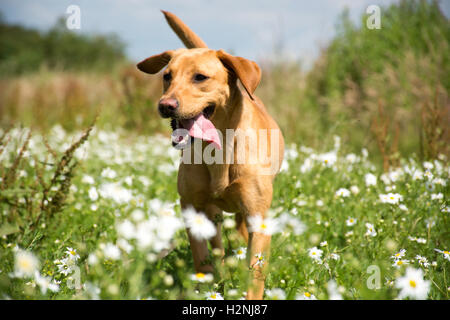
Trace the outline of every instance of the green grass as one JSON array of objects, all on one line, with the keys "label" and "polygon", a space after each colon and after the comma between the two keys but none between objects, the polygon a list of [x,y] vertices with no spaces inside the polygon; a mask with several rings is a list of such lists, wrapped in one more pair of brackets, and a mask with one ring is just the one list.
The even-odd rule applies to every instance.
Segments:
[{"label": "green grass", "polygon": [[[48,180],[54,170],[48,151],[39,135],[32,135],[29,147],[17,169],[17,178],[13,184],[0,190],[3,199],[0,203],[0,297],[15,299],[205,299],[206,292],[218,292],[227,299],[240,299],[246,290],[248,271],[245,261],[236,259],[232,250],[245,245],[234,229],[222,229],[226,254],[224,265],[215,255],[210,256],[218,266],[213,282],[199,284],[192,280],[193,264],[186,233],[182,226],[166,243],[171,250],[160,251],[155,242],[143,250],[134,239],[128,240],[129,252],[124,251],[123,238],[116,225],[126,220],[133,221],[142,215],[154,232],[164,232],[163,218],[174,214],[173,221],[182,221],[176,188],[176,160],[179,152],[170,147],[170,138],[163,136],[138,136],[120,131],[114,132],[94,131],[89,138],[73,155],[78,164],[73,171],[72,185],[60,210],[51,215],[44,211],[36,227],[32,227],[40,210],[30,211],[34,203],[41,203],[42,195],[38,192],[29,197],[29,190],[36,189],[36,162],[47,163],[41,177]],[[433,161],[430,172],[412,159],[402,159],[402,166],[392,173],[383,175],[363,154],[347,156],[345,145],[331,150],[329,155],[291,144],[288,148],[286,166],[276,179],[271,214],[277,217],[284,214],[289,219],[302,222],[307,230],[297,236],[287,227],[273,236],[266,289],[281,288],[288,299],[294,299],[297,295],[312,294],[318,299],[330,299],[329,280],[336,280],[339,294],[345,299],[395,299],[400,292],[392,283],[405,274],[406,266],[423,270],[425,280],[430,281],[428,299],[448,299],[450,286],[449,267],[450,261],[434,249],[450,250],[448,193],[448,160]],[[14,277],[16,248],[33,253],[40,263],[38,269],[41,275],[59,282],[59,292],[43,291],[34,276]],[[25,136],[22,130],[8,132],[1,146],[6,148],[0,156],[0,163],[3,174],[12,168]],[[61,155],[79,135],[54,128],[48,136],[49,144],[57,155]],[[77,270],[66,275],[59,271],[57,261],[67,257],[67,247],[74,248],[79,257],[75,262]],[[369,289],[367,283],[372,274],[370,266],[376,266],[380,269],[379,289]],[[409,265],[395,268],[391,256],[406,248],[405,259],[410,260]],[[404,198],[397,204],[381,203],[380,194],[399,193]],[[317,247],[323,251],[320,264],[309,257],[308,249]],[[364,176],[370,172],[378,177],[376,185],[367,187]],[[335,194],[341,188],[356,191],[354,185],[360,190],[344,198]],[[425,256],[430,264],[427,268],[419,265],[415,255]],[[374,225],[376,236],[366,235],[366,222]],[[121,244],[119,252],[104,250],[107,244]],[[79,274],[82,287],[77,289],[70,285]],[[414,180],[410,170],[426,173],[419,179]],[[345,223],[350,216],[358,221],[351,227]],[[108,198],[108,191],[114,190],[114,198]],[[414,241],[411,237],[424,239],[425,243]],[[338,260],[331,258],[333,253],[340,255]],[[402,210],[398,204],[406,205],[407,210]],[[396,181],[386,183],[389,176]],[[114,260],[114,254],[120,254],[120,258]]]}]

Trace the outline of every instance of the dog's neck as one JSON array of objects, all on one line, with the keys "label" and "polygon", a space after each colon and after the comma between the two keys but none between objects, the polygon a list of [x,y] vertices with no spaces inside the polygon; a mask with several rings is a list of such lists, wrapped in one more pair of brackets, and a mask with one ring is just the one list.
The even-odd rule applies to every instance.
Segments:
[{"label": "dog's neck", "polygon": [[217,129],[221,131],[225,135],[226,129],[236,129],[240,121],[241,117],[243,113],[244,103],[244,98],[243,94],[235,82],[230,88],[230,95],[226,102],[225,106],[219,109],[216,115],[213,120],[213,122]]}]

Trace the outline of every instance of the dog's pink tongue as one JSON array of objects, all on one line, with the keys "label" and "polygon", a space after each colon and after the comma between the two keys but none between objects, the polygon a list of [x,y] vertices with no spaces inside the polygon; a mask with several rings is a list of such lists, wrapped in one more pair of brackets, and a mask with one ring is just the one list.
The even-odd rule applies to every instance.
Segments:
[{"label": "dog's pink tongue", "polygon": [[185,120],[181,121],[184,128],[189,131],[189,135],[195,138],[197,138],[213,143],[216,148],[220,150],[221,148],[221,142],[217,130],[211,121],[206,118],[201,114],[193,119]]}]

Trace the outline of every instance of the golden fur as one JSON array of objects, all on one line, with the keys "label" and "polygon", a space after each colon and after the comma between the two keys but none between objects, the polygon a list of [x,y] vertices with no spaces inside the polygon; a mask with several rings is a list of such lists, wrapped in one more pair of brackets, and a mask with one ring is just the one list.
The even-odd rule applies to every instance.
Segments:
[{"label": "golden fur", "polygon": [[[199,114],[208,105],[212,103],[216,106],[210,120],[224,136],[223,157],[232,156],[237,158],[237,152],[232,153],[232,149],[237,147],[236,140],[226,141],[225,129],[272,129],[279,130],[278,126],[268,113],[260,100],[253,94],[260,80],[261,71],[255,62],[239,57],[233,56],[225,52],[208,49],[201,39],[171,13],[163,12],[169,23],[188,48],[169,51],[150,57],[138,64],[140,70],[153,74],[158,72],[167,65],[163,73],[171,73],[171,81],[165,81],[162,99],[173,98],[179,102],[178,115],[184,118],[190,118]],[[268,263],[271,236],[256,232],[248,234],[248,216],[260,215],[264,218],[271,205],[274,175],[261,174],[266,164],[259,162],[251,165],[249,161],[238,165],[235,160],[234,164],[181,164],[178,173],[178,191],[180,195],[182,209],[192,205],[197,211],[203,212],[213,221],[221,221],[222,211],[235,212],[237,228],[248,244],[248,262],[252,266],[256,263],[256,253],[263,253],[266,261],[263,267],[253,267],[252,280],[248,290],[247,299],[262,299],[264,290],[264,271]],[[196,272],[213,272],[212,265],[203,263],[208,255],[207,242],[195,240],[188,231]],[[283,160],[284,143],[281,131],[275,149],[277,153],[277,172]],[[223,251],[221,236],[221,222],[215,224],[218,232],[210,241],[212,247]],[[209,77],[208,81],[196,83],[191,80],[197,72]],[[238,79],[245,90],[241,91],[238,86]],[[250,152],[246,143],[246,158]],[[270,130],[265,137],[270,141]],[[203,147],[208,144],[204,142]]]}]

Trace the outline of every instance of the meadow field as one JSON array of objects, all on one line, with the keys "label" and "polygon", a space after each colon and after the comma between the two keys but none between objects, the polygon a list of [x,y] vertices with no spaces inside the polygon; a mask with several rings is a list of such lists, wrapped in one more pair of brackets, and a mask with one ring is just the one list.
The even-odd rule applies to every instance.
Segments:
[{"label": "meadow field", "polygon": [[[89,139],[81,132],[69,134],[56,125],[45,140],[40,134],[29,135],[29,130],[16,128],[3,133],[3,141],[9,141],[2,153],[2,164],[15,170],[2,173],[0,287],[3,299],[200,299],[213,298],[238,299],[244,297],[247,285],[248,267],[245,260],[246,245],[238,236],[232,215],[224,213],[223,227],[225,252],[224,263],[213,251],[210,258],[217,264],[217,273],[212,277],[194,273],[192,259],[176,190],[176,176],[179,152],[171,147],[167,137],[131,135],[122,131],[91,130]],[[323,154],[302,145],[290,144],[286,151],[286,160],[276,181],[273,206],[267,220],[274,225],[269,268],[267,274],[265,297],[271,299],[390,299],[406,297],[424,299],[449,299],[449,209],[446,199],[450,169],[445,158],[423,163],[410,159],[402,159],[400,167],[384,173],[370,162],[368,152],[364,149],[357,153],[346,153],[340,144],[340,139],[335,137],[332,148]]]},{"label": "meadow field", "polygon": [[[283,59],[258,61],[263,71],[261,84],[256,91],[280,126],[286,139],[285,161],[275,181],[272,207],[266,218],[272,237],[270,256],[261,257],[260,263],[270,262],[266,275],[265,299],[291,300],[360,299],[450,299],[450,233],[449,176],[450,137],[449,68],[450,21],[441,13],[437,2],[403,1],[384,9],[383,28],[377,32],[351,23],[345,12],[339,19],[337,36],[323,51],[311,70],[304,70],[300,61]],[[161,77],[145,75],[124,57],[122,44],[115,38],[78,38],[57,26],[45,35],[0,23],[0,142],[0,299],[242,299],[246,294],[249,272],[246,260],[246,244],[237,233],[233,214],[224,213],[222,224],[225,256],[211,250],[211,260],[217,268],[213,275],[195,274],[186,229],[186,213],[180,208],[176,182],[180,154],[171,144],[169,123],[158,116],[157,103],[162,91]],[[27,42],[44,44],[34,56],[26,47]],[[67,52],[73,52],[75,62],[64,58]]]}]

